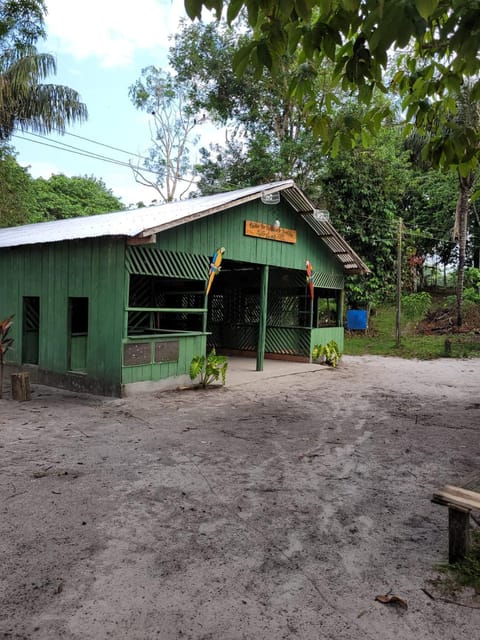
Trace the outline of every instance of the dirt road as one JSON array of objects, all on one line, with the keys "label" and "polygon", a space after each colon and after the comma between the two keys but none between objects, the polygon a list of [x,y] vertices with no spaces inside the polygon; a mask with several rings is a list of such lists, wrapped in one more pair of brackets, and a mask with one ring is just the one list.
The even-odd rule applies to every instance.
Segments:
[{"label": "dirt road", "polygon": [[[480,465],[480,360],[414,362],[397,359],[344,357],[338,370],[322,366],[307,371],[231,384],[216,390],[167,392],[113,400],[35,386],[32,402],[0,401],[0,638],[43,640],[179,640],[320,640],[473,640],[480,629],[480,596],[467,591],[458,595],[456,604],[432,583],[447,555],[447,510],[430,502],[432,491],[444,483],[458,481]],[[374,597],[390,593],[406,600],[409,608],[379,603]]]}]

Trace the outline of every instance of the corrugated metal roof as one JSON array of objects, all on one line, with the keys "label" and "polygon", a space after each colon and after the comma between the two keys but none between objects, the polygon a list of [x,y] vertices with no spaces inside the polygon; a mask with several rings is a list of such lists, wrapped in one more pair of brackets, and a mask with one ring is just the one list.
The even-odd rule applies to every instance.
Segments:
[{"label": "corrugated metal roof", "polygon": [[336,257],[340,260],[347,274],[369,274],[371,271],[340,234],[335,229],[330,221],[317,217],[313,212],[302,214],[302,216],[311,227],[322,239]]},{"label": "corrugated metal roof", "polygon": [[143,237],[214,213],[237,205],[252,199],[258,198],[263,191],[278,191],[294,184],[292,179],[223,193],[133,210],[124,211],[53,221],[0,229],[0,247],[8,247],[108,236]]},{"label": "corrugated metal roof", "polygon": [[109,236],[146,237],[244,203],[261,197],[262,193],[281,192],[283,196],[296,211],[301,214],[307,222],[342,263],[347,273],[369,273],[369,269],[329,222],[321,221],[315,216],[315,205],[295,184],[292,180],[285,180],[223,193],[138,209],[20,226],[0,229],[0,248]]}]

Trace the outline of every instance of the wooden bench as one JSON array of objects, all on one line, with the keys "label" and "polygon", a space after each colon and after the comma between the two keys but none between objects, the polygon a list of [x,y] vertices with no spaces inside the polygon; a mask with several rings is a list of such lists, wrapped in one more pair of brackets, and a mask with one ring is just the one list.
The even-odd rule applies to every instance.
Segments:
[{"label": "wooden bench", "polygon": [[432,498],[432,502],[448,507],[449,519],[449,563],[453,563],[463,560],[471,545],[470,516],[471,510],[480,511],[480,472],[468,478],[461,486],[446,485],[440,490],[434,493]]}]

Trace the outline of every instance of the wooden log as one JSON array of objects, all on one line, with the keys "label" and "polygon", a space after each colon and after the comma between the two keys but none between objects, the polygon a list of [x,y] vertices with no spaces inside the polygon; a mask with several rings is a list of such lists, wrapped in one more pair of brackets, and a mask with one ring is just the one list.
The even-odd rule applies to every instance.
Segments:
[{"label": "wooden log", "polygon": [[463,560],[470,547],[470,527],[469,525],[470,511],[460,510],[449,506],[449,563],[452,564]]},{"label": "wooden log", "polygon": [[11,374],[12,399],[19,401],[27,401],[31,400],[30,379],[30,374],[26,372],[17,373]]}]

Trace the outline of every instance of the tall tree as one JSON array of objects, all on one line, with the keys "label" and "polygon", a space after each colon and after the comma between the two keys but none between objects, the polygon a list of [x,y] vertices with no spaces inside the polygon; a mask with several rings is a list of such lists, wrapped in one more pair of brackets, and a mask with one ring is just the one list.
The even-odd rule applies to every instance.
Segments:
[{"label": "tall tree", "polygon": [[384,114],[374,106],[359,116],[351,118],[342,132],[333,131],[328,99],[324,101],[325,108],[317,112],[311,110],[316,104],[314,84],[322,60],[328,59],[333,62],[339,86],[354,93],[359,101],[370,104],[376,88],[386,91],[388,57],[396,50],[405,50],[403,65],[392,79],[394,87],[401,97],[407,120],[422,132],[434,122],[435,131],[424,149],[435,167],[453,169],[459,174],[459,198],[457,209],[459,248],[458,323],[461,323],[462,270],[464,264],[468,199],[476,170],[480,163],[480,146],[478,142],[478,128],[461,126],[461,106],[455,98],[469,84],[470,102],[478,102],[480,95],[480,13],[477,2],[468,0],[386,0],[379,2],[368,0],[287,0],[278,4],[267,0],[226,2],[222,0],[184,0],[187,13],[192,19],[201,17],[202,8],[214,9],[219,19],[223,8],[227,4],[227,19],[232,23],[245,8],[254,36],[236,53],[235,68],[241,73],[251,61],[260,74],[265,67],[278,76],[284,54],[299,51],[300,72],[291,86],[291,93],[301,98],[308,92],[312,98],[307,106],[313,131],[327,140],[335,153],[340,146],[349,147],[383,125]]},{"label": "tall tree", "polygon": [[[242,75],[237,75],[233,69],[236,51],[252,36],[247,25],[242,23],[236,30],[223,23],[191,24],[184,21],[169,52],[169,62],[188,91],[188,97],[195,112],[208,114],[209,119],[227,129],[227,139],[222,149],[219,144],[203,151],[200,171],[210,174],[220,158],[224,165],[216,175],[215,184],[218,189],[229,188],[229,176],[236,176],[237,182],[230,182],[230,188],[247,180],[252,183],[292,177],[301,187],[311,186],[322,157],[321,149],[307,122],[303,106],[290,94],[290,87],[297,72],[297,56],[283,56],[282,71],[275,79],[265,70],[258,74],[251,63]],[[321,100],[325,87],[330,81],[332,67],[326,64],[322,75],[318,75],[316,82],[317,97]],[[213,189],[202,178],[199,183],[200,192]]]},{"label": "tall tree", "polygon": [[46,13],[46,6],[44,0],[3,0],[0,6],[0,40],[2,50],[10,50],[17,49],[34,44],[39,39],[45,37],[44,16]]},{"label": "tall tree", "polygon": [[340,151],[336,157],[327,159],[324,172],[319,176],[324,197],[334,225],[355,248],[373,271],[367,280],[358,277],[350,278],[346,286],[347,302],[353,306],[374,306],[394,293],[396,275],[395,270],[398,218],[402,213],[401,202],[411,175],[407,154],[401,151],[401,140],[395,127],[388,127],[381,132],[370,147],[366,149],[356,148],[350,151]]},{"label": "tall tree", "polygon": [[56,63],[53,55],[39,53],[34,45],[38,37],[45,35],[43,17],[46,9],[43,0],[10,0],[0,4],[0,140],[8,140],[16,128],[32,130],[42,133],[49,133],[55,129],[61,132],[71,123],[84,121],[87,117],[87,108],[81,101],[77,92],[65,86],[44,83],[45,78],[56,71]]},{"label": "tall tree", "polygon": [[[285,0],[281,2],[238,0],[184,0],[185,7],[190,19],[201,18],[203,8],[214,10],[219,20],[225,6],[228,23],[234,22],[242,11],[246,12],[253,36],[237,53],[235,66],[240,73],[251,61],[260,73],[265,66],[275,75],[280,71],[283,56],[298,50],[301,70],[292,86],[293,92],[303,92],[322,67],[318,63],[327,58],[334,64],[339,86],[346,90],[354,90],[361,101],[369,102],[376,86],[384,91],[385,72],[391,51],[409,49],[408,57],[411,63],[408,76],[415,76],[416,92],[424,95],[441,97],[455,83],[459,86],[463,77],[474,77],[480,69],[480,14],[477,3],[470,0],[380,0]],[[359,121],[352,121],[349,132],[354,138],[358,132]],[[411,108],[417,115],[426,109],[420,102]],[[370,124],[378,128],[375,113],[371,112]],[[316,119],[323,119],[325,114],[317,114]]]},{"label": "tall tree", "polygon": [[186,89],[180,79],[154,66],[143,68],[141,77],[129,88],[129,95],[135,107],[151,115],[150,134],[152,146],[147,157],[142,166],[131,164],[136,181],[143,185],[152,187],[156,190],[164,202],[170,202],[185,195],[194,183],[193,166],[190,160],[190,147],[198,142],[198,138],[193,132],[197,123],[195,112],[188,98]]},{"label": "tall tree", "polygon": [[[447,92],[443,100],[430,104],[426,100],[424,111],[406,131],[411,131],[415,126],[415,133],[412,137],[420,140],[421,154],[421,162],[434,167],[453,171],[457,175],[458,192],[457,203],[455,209],[453,237],[458,243],[457,288],[457,326],[461,326],[463,322],[463,297],[464,275],[467,253],[468,217],[471,191],[480,168],[480,146],[478,142],[480,135],[480,93],[475,83],[464,77],[459,87],[454,83],[452,90]],[[417,95],[414,84],[404,99],[404,105],[407,109],[424,99]],[[400,71],[400,86],[403,87],[404,77]]]},{"label": "tall tree", "polygon": [[455,146],[458,159],[457,166],[459,193],[456,209],[455,228],[455,236],[458,240],[459,254],[457,277],[457,324],[460,328],[463,323],[463,302],[464,274],[466,262],[466,255],[469,203],[471,191],[475,181],[475,174],[478,170],[478,165],[480,130],[480,101],[473,96],[471,86],[466,82],[457,95],[457,112],[450,127],[455,128]]}]

